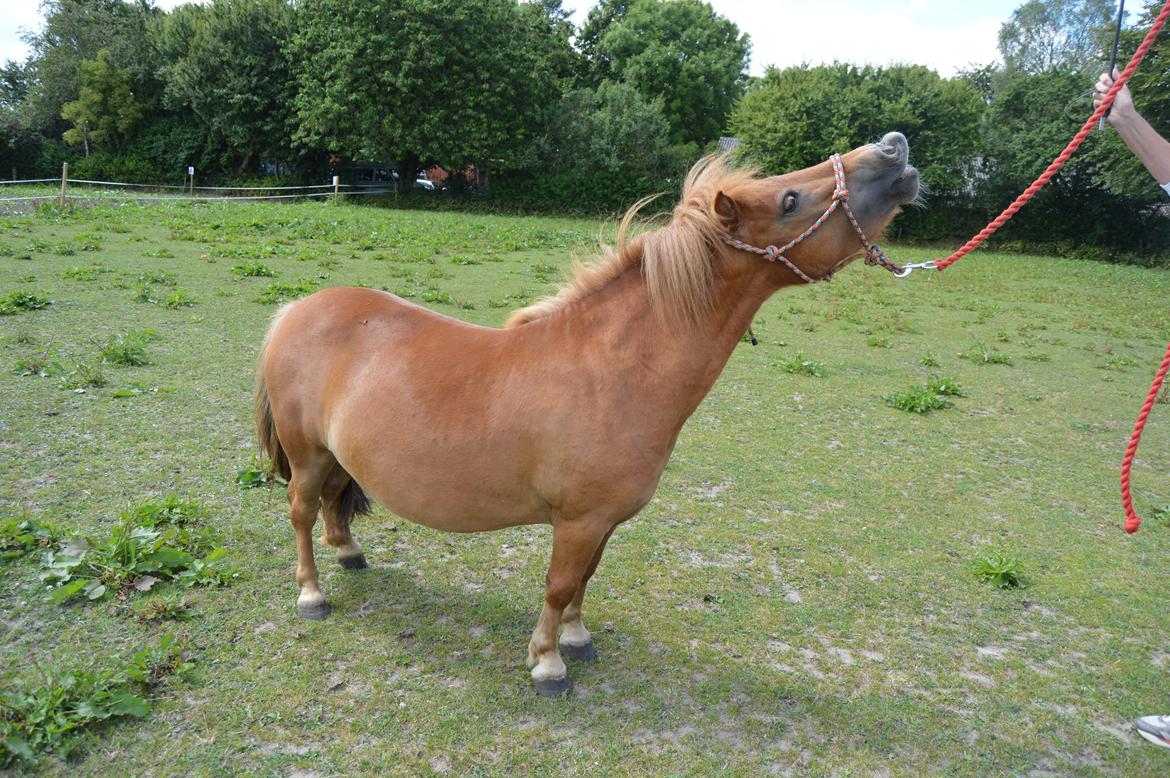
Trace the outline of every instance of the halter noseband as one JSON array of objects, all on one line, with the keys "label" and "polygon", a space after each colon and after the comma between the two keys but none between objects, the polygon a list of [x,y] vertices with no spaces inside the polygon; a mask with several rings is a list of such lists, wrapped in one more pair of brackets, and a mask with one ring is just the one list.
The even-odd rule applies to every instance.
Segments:
[{"label": "halter noseband", "polygon": [[909,274],[909,267],[903,268],[890,261],[880,247],[868,239],[849,205],[849,193],[846,183],[844,168],[839,154],[833,154],[830,158],[833,168],[836,185],[831,204],[819,218],[807,229],[794,239],[782,247],[771,245],[765,248],[756,247],[728,235],[721,236],[724,242],[735,248],[764,256],[770,262],[781,262],[806,283],[814,283],[831,280],[835,269],[818,278],[811,277],[785,256],[788,251],[813,235],[830,217],[840,205],[844,210],[865,249],[865,265],[879,265],[901,278]]}]

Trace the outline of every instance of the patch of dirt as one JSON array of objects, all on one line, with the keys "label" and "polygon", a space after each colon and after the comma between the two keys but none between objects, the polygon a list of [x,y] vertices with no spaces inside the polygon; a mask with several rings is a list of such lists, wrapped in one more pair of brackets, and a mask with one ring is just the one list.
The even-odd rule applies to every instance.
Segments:
[{"label": "patch of dirt", "polygon": [[1131,733],[1131,728],[1129,722],[1121,723],[1109,723],[1098,720],[1094,720],[1091,725],[1099,731],[1107,733],[1117,738],[1125,744],[1130,744],[1134,743],[1134,739]]},{"label": "patch of dirt", "polygon": [[997,660],[1001,660],[1005,659],[1009,649],[1000,647],[990,646],[984,646],[982,647],[976,647],[976,652],[980,658],[989,658]]},{"label": "patch of dirt", "polygon": [[970,671],[960,671],[959,675],[965,678],[988,688],[992,688],[996,686],[995,681],[990,677]]}]

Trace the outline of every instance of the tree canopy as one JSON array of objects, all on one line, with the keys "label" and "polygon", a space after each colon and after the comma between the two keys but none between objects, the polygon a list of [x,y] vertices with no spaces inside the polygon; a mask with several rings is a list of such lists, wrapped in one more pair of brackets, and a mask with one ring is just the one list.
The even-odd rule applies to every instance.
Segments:
[{"label": "tree canopy", "polygon": [[831,151],[844,151],[875,140],[891,130],[902,131],[909,140],[924,180],[936,194],[953,189],[967,179],[965,167],[977,152],[982,101],[976,89],[964,81],[944,79],[924,66],[862,67],[841,63],[829,66],[771,69],[749,89],[730,119],[730,127],[743,144],[742,155],[773,173],[801,168],[823,161]]},{"label": "tree canopy", "polygon": [[1007,72],[1036,73],[1058,68],[1088,72],[1100,59],[1102,33],[1114,19],[1117,5],[1114,0],[1028,0],[1013,12],[1009,20],[1002,26],[998,36],[999,48]]},{"label": "tree canopy", "polygon": [[663,98],[663,110],[671,126],[673,142],[703,145],[720,136],[731,108],[743,92],[747,82],[747,65],[751,49],[749,38],[729,20],[715,13],[711,5],[700,0],[634,0],[630,2],[602,2],[590,15],[582,33],[582,51],[592,56],[590,82],[613,80],[628,83],[649,99]]},{"label": "tree canopy", "polygon": [[246,173],[261,157],[287,158],[294,127],[291,106],[295,93],[287,42],[295,32],[294,8],[283,0],[214,0],[209,6],[185,5],[162,23],[157,34],[161,48],[168,51],[167,62],[159,71],[165,85],[163,104],[174,111],[189,114],[201,127],[207,150],[214,152],[224,163]]},{"label": "tree canopy", "polygon": [[348,156],[406,160],[403,172],[412,180],[420,160],[456,167],[507,157],[533,138],[557,92],[557,83],[548,65],[564,39],[542,33],[542,20],[508,0],[307,0],[299,6],[299,28],[291,46],[299,90],[295,103],[299,127],[296,140],[303,144],[323,144]]},{"label": "tree canopy", "polygon": [[141,116],[142,111],[134,96],[128,75],[110,64],[109,50],[101,49],[95,60],[84,60],[79,63],[80,83],[78,99],[63,105],[61,116],[73,125],[62,135],[67,142],[83,144],[88,157],[91,144],[120,146]]}]

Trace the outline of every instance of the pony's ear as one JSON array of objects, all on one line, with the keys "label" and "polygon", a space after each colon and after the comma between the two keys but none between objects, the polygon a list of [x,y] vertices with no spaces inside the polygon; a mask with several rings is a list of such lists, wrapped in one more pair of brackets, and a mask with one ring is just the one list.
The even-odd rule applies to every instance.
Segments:
[{"label": "pony's ear", "polygon": [[716,195],[714,200],[713,207],[714,212],[724,230],[729,233],[732,233],[738,229],[740,224],[740,218],[738,206],[733,200],[720,190]]}]

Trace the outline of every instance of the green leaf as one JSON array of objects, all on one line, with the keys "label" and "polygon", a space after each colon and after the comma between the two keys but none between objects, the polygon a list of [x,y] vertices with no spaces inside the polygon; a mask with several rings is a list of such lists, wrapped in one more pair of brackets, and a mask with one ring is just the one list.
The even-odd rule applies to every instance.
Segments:
[{"label": "green leaf", "polygon": [[224,548],[220,547],[213,550],[204,557],[202,561],[206,564],[210,563],[222,557],[226,554],[226,550]]},{"label": "green leaf", "polygon": [[86,587],[87,596],[89,600],[95,600],[101,598],[106,593],[107,589],[106,585],[102,584],[96,585],[98,586]]},{"label": "green leaf", "polygon": [[149,562],[155,565],[151,570],[176,570],[188,567],[192,560],[192,555],[179,549],[165,547],[153,551],[145,561]]},{"label": "green leaf", "polygon": [[149,711],[149,705],[148,701],[128,691],[115,692],[108,710],[110,715],[127,715],[139,717],[147,715]]},{"label": "green leaf", "polygon": [[30,762],[35,761],[34,751],[28,742],[16,736],[8,736],[3,739],[3,744],[6,749],[21,759]]},{"label": "green leaf", "polygon": [[55,604],[61,603],[80,592],[88,583],[87,579],[77,579],[66,584],[54,590],[50,595],[50,601]]},{"label": "green leaf", "polygon": [[83,700],[76,706],[76,713],[79,717],[87,719],[97,719],[106,718],[107,714],[96,706],[91,700]]}]

